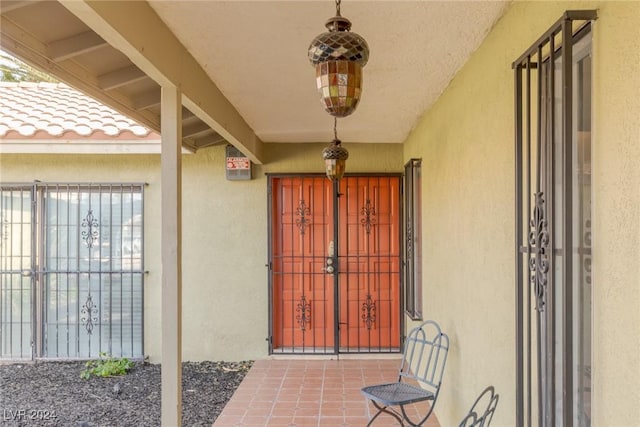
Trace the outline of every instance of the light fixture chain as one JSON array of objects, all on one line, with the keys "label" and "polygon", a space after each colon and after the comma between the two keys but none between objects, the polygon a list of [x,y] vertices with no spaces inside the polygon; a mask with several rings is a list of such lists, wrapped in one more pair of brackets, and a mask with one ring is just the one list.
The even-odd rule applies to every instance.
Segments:
[{"label": "light fixture chain", "polygon": [[337,140],[338,140],[337,131],[337,117],[334,116],[334,139]]},{"label": "light fixture chain", "polygon": [[337,16],[341,16],[340,11],[341,0],[336,0],[336,14]]}]

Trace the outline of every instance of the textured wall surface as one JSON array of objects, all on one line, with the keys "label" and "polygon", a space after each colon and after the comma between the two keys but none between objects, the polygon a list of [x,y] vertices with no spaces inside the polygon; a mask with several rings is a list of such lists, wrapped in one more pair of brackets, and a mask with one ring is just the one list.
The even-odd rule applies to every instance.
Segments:
[{"label": "textured wall surface", "polygon": [[594,77],[593,209],[595,221],[594,233],[593,354],[593,425],[634,426],[640,416],[636,402],[640,400],[637,385],[640,381],[640,224],[640,174],[637,166],[640,161],[640,96],[638,27],[640,23],[640,2],[589,2],[515,2],[495,26],[482,45],[448,87],[434,107],[425,114],[405,144],[405,161],[413,157],[423,158],[423,271],[425,316],[439,320],[452,339],[452,348],[438,414],[443,425],[454,425],[484,386],[494,384],[502,397],[494,423],[504,426],[514,426],[515,408],[514,175],[513,61],[568,9],[600,9],[593,33]]},{"label": "textured wall surface", "polygon": [[[183,155],[183,356],[185,360],[242,360],[266,357],[268,353],[268,272],[264,265],[268,262],[267,173],[323,173],[322,149],[326,144],[267,144],[267,152],[270,157],[281,159],[266,166],[254,166],[253,179],[249,181],[227,181],[225,177],[224,146],[202,150],[194,155]],[[145,278],[145,353],[154,361],[159,361],[161,340],[160,317],[161,288],[160,277],[160,155],[124,155],[24,155],[4,154],[0,160],[0,182],[31,182],[36,179],[46,182],[145,182],[149,184],[145,189],[145,267],[149,272]],[[346,146],[352,155],[347,163],[347,172],[402,172],[402,146],[398,144],[358,144]]]},{"label": "textured wall surface", "polygon": [[640,348],[640,62],[640,1],[624,2],[603,2],[598,5],[599,15],[594,36],[594,152],[593,163],[594,203],[593,308],[594,312],[593,425],[612,426],[636,426],[640,417]]}]

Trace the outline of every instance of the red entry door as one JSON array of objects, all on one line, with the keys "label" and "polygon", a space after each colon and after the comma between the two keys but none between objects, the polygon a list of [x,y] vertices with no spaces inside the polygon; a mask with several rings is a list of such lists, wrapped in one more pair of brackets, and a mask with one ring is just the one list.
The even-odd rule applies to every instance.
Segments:
[{"label": "red entry door", "polygon": [[[332,183],[324,177],[270,177],[271,195],[271,348],[274,353],[388,352],[398,350],[400,341],[400,240],[399,235],[400,213],[400,178],[396,176],[364,177],[345,177],[340,181],[338,203],[336,207]],[[334,242],[334,224],[338,224],[338,243]]]},{"label": "red entry door", "polygon": [[371,177],[364,176],[344,179],[340,181],[339,216],[340,263],[339,284],[340,331],[340,346],[342,351],[376,352],[397,350],[400,342],[400,217],[400,178],[387,176]]}]

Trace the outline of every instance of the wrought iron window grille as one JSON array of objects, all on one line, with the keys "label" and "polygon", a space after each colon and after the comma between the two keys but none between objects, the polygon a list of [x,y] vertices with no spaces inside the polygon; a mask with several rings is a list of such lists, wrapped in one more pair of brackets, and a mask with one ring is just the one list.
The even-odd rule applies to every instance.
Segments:
[{"label": "wrought iron window grille", "polygon": [[422,286],[421,229],[421,159],[412,159],[405,165],[404,182],[404,197],[403,216],[404,246],[403,250],[404,268],[405,311],[414,320],[422,320]]},{"label": "wrought iron window grille", "polygon": [[[93,358],[104,350],[115,356],[136,358],[144,356],[144,202],[144,184],[100,183],[38,183],[1,183],[0,188],[0,262],[0,354],[0,359],[20,360],[80,358]],[[4,314],[12,311],[19,307],[14,320],[8,320]],[[9,268],[13,259],[20,259],[21,269]],[[22,233],[10,233],[19,228]]]},{"label": "wrought iron window grille", "polygon": [[574,79],[577,75],[574,46],[590,31],[590,23],[597,18],[596,10],[579,10],[566,12],[513,63],[515,102],[515,180],[516,326],[516,419],[514,424],[520,426],[570,426],[576,423],[582,403],[574,386],[580,382],[579,371],[574,369],[574,318],[573,275],[575,270],[574,251],[563,249],[563,242],[573,242],[574,174],[578,173],[574,168],[574,102]]}]

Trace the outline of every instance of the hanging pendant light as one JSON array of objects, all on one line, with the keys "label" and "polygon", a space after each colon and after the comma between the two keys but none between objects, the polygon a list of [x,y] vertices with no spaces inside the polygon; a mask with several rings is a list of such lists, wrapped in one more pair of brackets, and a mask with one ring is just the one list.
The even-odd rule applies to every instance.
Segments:
[{"label": "hanging pendant light", "polygon": [[346,165],[346,161],[349,157],[349,153],[347,149],[341,146],[341,142],[337,136],[337,118],[334,118],[334,138],[331,144],[324,148],[322,154],[325,161],[326,175],[332,181],[339,181],[344,175]]},{"label": "hanging pendant light", "polygon": [[351,32],[351,22],[340,14],[341,0],[336,0],[336,16],[327,20],[325,25],[329,31],[321,34],[314,38],[308,49],[308,58],[315,67],[317,88],[320,94],[323,107],[330,115],[334,116],[334,138],[331,144],[322,151],[327,177],[333,182],[338,181],[343,177],[349,152],[341,144],[337,136],[337,117],[346,117],[354,112],[360,99],[362,91],[362,69],[367,63],[369,56],[369,49],[365,40],[358,34]]},{"label": "hanging pendant light", "polygon": [[363,37],[351,31],[351,22],[340,15],[340,6],[341,0],[336,0],[336,16],[327,20],[325,25],[329,31],[318,35],[311,43],[308,50],[308,56],[311,63],[316,69],[316,76],[317,88],[320,94],[323,107],[330,115],[337,117],[346,117],[355,111],[362,93],[362,69],[367,63],[369,56],[369,48]]}]

